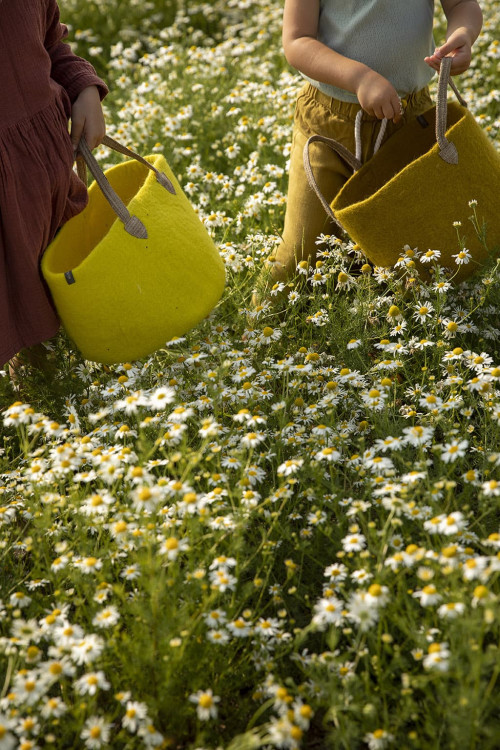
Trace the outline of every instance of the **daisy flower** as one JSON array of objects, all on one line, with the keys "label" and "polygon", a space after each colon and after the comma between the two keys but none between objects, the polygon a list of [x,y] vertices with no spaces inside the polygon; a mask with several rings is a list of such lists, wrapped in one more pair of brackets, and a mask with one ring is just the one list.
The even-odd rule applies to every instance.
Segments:
[{"label": "daisy flower", "polygon": [[172,536],[165,539],[160,546],[160,551],[167,556],[167,560],[173,561],[177,559],[179,553],[188,551],[190,547],[188,538],[183,538],[179,539],[173,536]]},{"label": "daisy flower", "polygon": [[489,496],[500,496],[500,482],[496,480],[492,479],[485,482],[481,485],[481,489],[484,495],[488,497]]},{"label": "daisy flower", "polygon": [[147,720],[147,706],[143,703],[128,700],[126,704],[126,711],[122,721],[122,726],[130,732],[135,734],[140,724]]},{"label": "daisy flower", "polygon": [[420,260],[423,263],[429,263],[439,259],[441,255],[441,251],[437,250],[430,249],[421,255]]},{"label": "daisy flower", "polygon": [[259,432],[248,432],[241,438],[240,442],[243,447],[250,448],[255,448],[266,439],[265,433]]},{"label": "daisy flower", "polygon": [[372,597],[369,597],[366,591],[359,591],[351,595],[347,604],[348,618],[358,625],[362,633],[366,631],[378,621],[379,615],[378,607],[374,603]]},{"label": "daisy flower", "polygon": [[458,253],[453,255],[452,255],[457,265],[463,265],[468,264],[472,257],[471,251],[465,248]]},{"label": "daisy flower", "polygon": [[282,332],[278,329],[274,329],[270,326],[266,326],[262,331],[258,339],[259,343],[264,344],[268,344],[278,340],[281,338]]},{"label": "daisy flower", "polygon": [[79,678],[74,684],[76,691],[81,695],[85,695],[87,694],[91,696],[96,695],[98,690],[108,690],[111,686],[107,680],[103,671],[88,673]]},{"label": "daisy flower", "polygon": [[[58,718],[62,716],[68,709],[67,705],[63,702],[61,698],[55,696],[48,699],[41,709],[41,715],[45,718]],[[1,729],[0,730],[0,739],[2,738]],[[0,745],[0,749],[4,750],[2,745]],[[0,722],[0,726],[1,728],[1,720]]]},{"label": "daisy flower", "polygon": [[411,595],[420,601],[420,604],[424,607],[431,606],[439,602],[442,598],[438,592],[434,584],[429,584],[421,590],[416,591]]},{"label": "daisy flower", "polygon": [[325,461],[329,463],[336,462],[341,459],[341,453],[338,451],[330,447],[326,447],[322,449],[322,450],[315,454],[315,459],[319,461]]},{"label": "daisy flower", "polygon": [[431,643],[428,648],[428,653],[423,659],[423,665],[426,670],[447,671],[449,662],[450,653],[447,642],[441,643]]},{"label": "daisy flower", "polygon": [[363,342],[359,339],[351,339],[348,343],[346,349],[351,350],[358,348],[361,344]]},{"label": "daisy flower", "polygon": [[196,705],[197,716],[200,721],[206,721],[217,717],[218,712],[217,705],[220,701],[220,697],[213,694],[212,689],[208,689],[204,690],[200,690],[196,693],[189,696],[189,700]]},{"label": "daisy flower", "polygon": [[444,619],[454,619],[460,616],[464,613],[465,609],[465,605],[460,602],[450,602],[443,604],[438,608],[437,612],[439,616]]},{"label": "daisy flower", "polygon": [[104,629],[112,627],[117,623],[120,618],[120,614],[118,610],[115,606],[111,605],[98,612],[92,621],[93,625]]},{"label": "daisy flower", "polygon": [[428,303],[418,303],[415,307],[415,311],[412,317],[419,322],[424,322],[428,319],[431,318],[434,311],[434,308],[431,303],[427,302]]},{"label": "daisy flower", "polygon": [[344,618],[344,603],[334,596],[320,599],[314,606],[314,614],[311,622],[321,630],[325,630],[330,625],[337,625],[341,624]]},{"label": "daisy flower", "polygon": [[108,745],[110,736],[111,727],[111,723],[105,721],[102,717],[92,716],[86,721],[80,737],[84,742],[86,748],[90,750],[98,750],[104,746]]},{"label": "daisy flower", "polygon": [[454,462],[458,458],[462,458],[466,455],[469,442],[466,440],[454,440],[445,445],[443,451],[440,456],[441,460],[447,463]]},{"label": "daisy flower", "polygon": [[359,533],[355,533],[346,536],[342,539],[342,543],[343,549],[347,552],[355,552],[360,551],[366,547],[366,541],[364,535]]},{"label": "daisy flower", "polygon": [[447,281],[440,280],[433,283],[432,286],[433,291],[437,292],[438,293],[444,293],[448,291],[451,287],[451,283]]},{"label": "daisy flower", "polygon": [[215,421],[214,417],[208,417],[202,421],[200,429],[198,431],[199,435],[204,438],[214,437],[218,435],[221,429],[221,425]]},{"label": "daisy flower", "polygon": [[299,470],[303,464],[303,459],[289,459],[278,466],[278,471],[277,469],[278,476],[289,476],[299,471]]},{"label": "daisy flower", "polygon": [[413,447],[426,446],[430,443],[433,435],[433,429],[429,427],[423,427],[419,425],[403,429],[403,437],[405,444],[413,446]]},{"label": "daisy flower", "polygon": [[376,729],[375,731],[366,734],[363,739],[368,745],[369,750],[385,750],[394,740],[394,736],[385,730],[383,729]]}]

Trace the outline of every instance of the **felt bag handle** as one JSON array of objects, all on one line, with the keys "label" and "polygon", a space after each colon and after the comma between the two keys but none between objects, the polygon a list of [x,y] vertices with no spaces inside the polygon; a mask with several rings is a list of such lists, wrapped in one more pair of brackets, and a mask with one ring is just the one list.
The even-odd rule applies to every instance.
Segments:
[{"label": "felt bag handle", "polygon": [[[310,186],[316,194],[327,214],[340,230],[344,232],[330,205],[322,193],[315,179],[311,165],[309,149],[311,144],[315,142],[322,142],[342,158],[352,169],[353,173],[362,167],[361,154],[361,136],[360,132],[363,109],[357,113],[355,125],[355,133],[356,155],[353,154],[338,141],[319,135],[314,135],[309,138],[304,147],[303,156],[305,173]],[[467,103],[460,94],[451,78],[451,71],[452,57],[446,57],[441,61],[436,100],[436,140],[439,146],[439,156],[449,164],[458,164],[458,153],[455,145],[446,139],[447,121],[447,88],[449,84],[461,105],[467,108]],[[381,122],[381,128],[374,149],[374,154],[379,150],[387,124],[385,117]]]},{"label": "felt bag handle", "polygon": [[[126,231],[131,235],[139,239],[148,239],[148,233],[143,223],[135,216],[130,214],[126,206],[112,187],[83,137],[78,144],[77,168],[80,178],[86,183],[86,166],[87,166],[114,212],[123,224]],[[139,162],[155,173],[157,181],[170,193],[175,194],[175,188],[167,176],[142,157],[110,137],[106,135],[102,140],[102,144]]]}]

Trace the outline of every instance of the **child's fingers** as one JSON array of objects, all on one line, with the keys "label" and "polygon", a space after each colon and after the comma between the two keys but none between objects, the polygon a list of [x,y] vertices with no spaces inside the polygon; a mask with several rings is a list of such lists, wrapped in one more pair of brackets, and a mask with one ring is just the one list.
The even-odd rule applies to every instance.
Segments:
[{"label": "child's fingers", "polygon": [[105,134],[100,132],[96,133],[92,132],[85,136],[87,142],[90,149],[92,150],[99,146]]},{"label": "child's fingers", "polygon": [[105,135],[106,131],[104,119],[101,117],[94,117],[92,118],[88,118],[85,124],[84,135],[88,145],[91,150],[100,145]]},{"label": "child's fingers", "polygon": [[457,52],[464,44],[464,40],[462,36],[452,35],[449,40],[444,43],[436,48],[432,56],[433,57],[440,61],[443,58],[447,56],[454,56]]},{"label": "child's fingers", "polygon": [[465,71],[470,66],[471,56],[471,43],[469,38],[463,29],[458,29],[450,35],[448,39],[434,50],[433,54],[425,58],[425,62],[436,71],[440,71],[441,60],[445,57],[452,57],[451,74],[456,75]]},{"label": "child's fingers", "polygon": [[382,117],[378,119],[385,118],[392,121],[396,124],[401,120],[403,113],[403,109],[401,99],[395,93],[392,97],[383,104],[382,111]]},{"label": "child's fingers", "polygon": [[439,58],[433,55],[434,56],[425,57],[424,60],[430,67],[436,71],[439,71],[440,67],[441,58]]},{"label": "child's fingers", "polygon": [[76,154],[81,137],[83,136],[89,148],[92,150],[99,146],[103,139],[106,132],[104,120],[97,120],[95,123],[92,118],[87,118],[86,120],[80,121],[76,120],[72,125],[70,135],[74,151]]},{"label": "child's fingers", "polygon": [[[462,48],[457,48],[446,57],[452,57],[451,74],[456,75],[465,72],[468,68],[470,64],[471,56],[470,50],[465,46]],[[442,57],[434,55],[423,59],[430,67],[439,72],[441,64]]]}]

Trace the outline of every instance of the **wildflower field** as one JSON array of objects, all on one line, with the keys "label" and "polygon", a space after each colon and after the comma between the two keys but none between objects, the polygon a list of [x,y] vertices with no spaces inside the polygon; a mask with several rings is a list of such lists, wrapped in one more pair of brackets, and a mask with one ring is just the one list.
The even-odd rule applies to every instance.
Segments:
[{"label": "wildflower field", "polygon": [[[52,383],[28,372],[21,402],[17,402],[5,373],[0,373],[0,750],[173,748],[177,750],[330,749],[492,749],[500,747],[500,326],[499,267],[494,258],[468,281],[456,286],[440,268],[438,249],[405,247],[395,270],[369,267],[353,244],[324,234],[318,238],[318,262],[300,271],[286,303],[276,299],[253,309],[250,299],[263,263],[277,246],[284,216],[293,105],[301,80],[281,55],[281,2],[276,0],[219,0],[181,3],[62,0],[61,9],[76,51],[90,59],[111,86],[105,104],[109,134],[143,153],[163,152],[219,248],[226,267],[227,290],[209,320],[144,361],[106,367],[83,361],[62,334],[49,344],[60,370]],[[498,146],[500,123],[500,2],[482,0],[485,24],[470,70],[456,81],[470,108]],[[483,226],[481,207],[471,194],[468,207],[457,211],[457,264],[469,260],[460,236]],[[419,280],[415,255],[436,269],[432,283]],[[122,158],[101,147],[96,154],[104,166]]]}]

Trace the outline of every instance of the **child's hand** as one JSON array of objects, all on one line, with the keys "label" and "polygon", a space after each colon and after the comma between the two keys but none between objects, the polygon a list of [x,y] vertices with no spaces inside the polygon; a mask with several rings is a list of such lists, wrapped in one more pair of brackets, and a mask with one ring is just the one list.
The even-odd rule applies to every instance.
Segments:
[{"label": "child's hand", "polygon": [[386,118],[397,124],[401,119],[403,114],[401,101],[394,86],[384,77],[372,70],[368,70],[362,77],[356,89],[356,94],[362,109],[370,115],[380,119]]},{"label": "child's hand", "polygon": [[434,70],[439,71],[442,58],[450,55],[453,59],[451,67],[451,75],[461,74],[469,68],[471,60],[471,50],[472,46],[469,33],[464,29],[457,29],[441,47],[436,48],[435,52],[431,56],[424,58],[425,62]]},{"label": "child's hand", "polygon": [[90,86],[83,89],[73,104],[71,116],[71,128],[70,135],[75,154],[75,156],[81,136],[83,135],[90,149],[93,149],[101,143],[106,131],[105,123],[100,100],[99,92],[96,86]]}]

